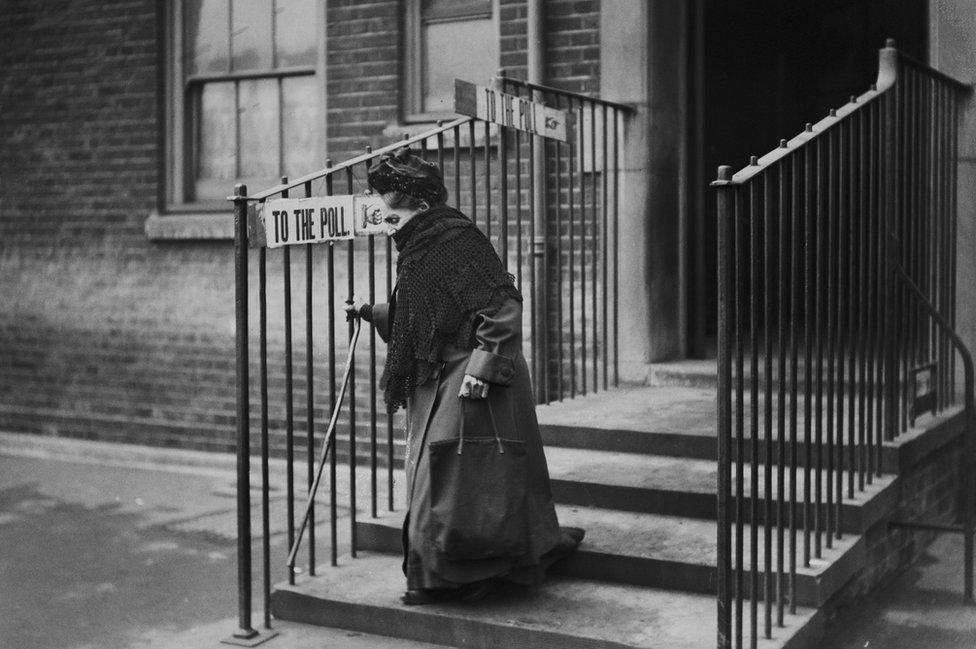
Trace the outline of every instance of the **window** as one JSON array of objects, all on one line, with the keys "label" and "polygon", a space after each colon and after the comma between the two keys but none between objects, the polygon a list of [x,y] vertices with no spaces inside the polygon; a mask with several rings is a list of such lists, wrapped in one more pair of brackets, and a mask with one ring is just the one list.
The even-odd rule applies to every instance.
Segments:
[{"label": "window", "polygon": [[170,20],[172,31],[169,82],[170,91],[168,200],[170,205],[227,209],[226,199],[236,182],[246,183],[253,192],[277,183],[281,175],[299,176],[324,165],[324,76],[321,72],[324,38],[324,3],[317,0],[179,0],[174,3]]},{"label": "window", "polygon": [[406,67],[404,121],[431,121],[453,115],[454,95],[454,78],[460,78],[483,85],[497,73],[499,58],[499,38],[494,0],[408,0],[407,5],[406,28]]}]

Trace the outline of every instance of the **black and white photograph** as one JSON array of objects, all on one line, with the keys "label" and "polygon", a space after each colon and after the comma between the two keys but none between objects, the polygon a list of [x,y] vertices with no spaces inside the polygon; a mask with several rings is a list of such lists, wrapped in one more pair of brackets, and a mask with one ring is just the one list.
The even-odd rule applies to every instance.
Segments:
[{"label": "black and white photograph", "polygon": [[0,0],[0,649],[508,649],[968,649],[976,643],[976,0]]}]

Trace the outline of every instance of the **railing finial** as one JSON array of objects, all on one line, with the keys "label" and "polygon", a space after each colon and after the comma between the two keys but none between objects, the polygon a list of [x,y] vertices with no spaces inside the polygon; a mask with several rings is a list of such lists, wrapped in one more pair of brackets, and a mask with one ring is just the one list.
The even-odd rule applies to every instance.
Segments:
[{"label": "railing finial", "polygon": [[856,95],[851,95],[850,98],[850,103],[857,103],[857,99],[858,100]]},{"label": "railing finial", "polygon": [[896,40],[893,38],[888,38],[885,42],[885,48],[895,49],[896,47]]},{"label": "railing finial", "polygon": [[722,165],[718,167],[717,181],[727,181],[731,180],[732,174],[732,169],[730,165]]},{"label": "railing finial", "polygon": [[783,148],[788,148],[788,141],[785,139],[781,139],[780,142],[780,147]]},{"label": "railing finial", "polygon": [[750,163],[749,161],[750,166],[757,166],[758,164],[758,160],[757,156],[753,155],[754,156],[750,156]]},{"label": "railing finial", "polygon": [[805,129],[804,127],[805,132],[813,132],[813,127],[812,123],[808,122],[805,125]]},{"label": "railing finial", "polygon": [[835,117],[837,116],[837,112],[836,109],[832,108],[829,111],[829,116],[831,117]]}]

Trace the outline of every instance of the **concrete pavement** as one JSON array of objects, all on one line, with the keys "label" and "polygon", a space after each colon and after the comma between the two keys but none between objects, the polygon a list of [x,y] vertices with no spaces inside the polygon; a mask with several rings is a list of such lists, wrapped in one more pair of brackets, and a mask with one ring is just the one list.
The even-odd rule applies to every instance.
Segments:
[{"label": "concrete pavement", "polygon": [[[235,513],[235,478],[231,456],[210,456],[171,450],[132,449],[100,443],[0,435],[0,647],[23,649],[114,649],[147,648],[214,649],[237,628]],[[429,648],[434,645],[273,621],[280,634],[262,647],[295,649]],[[273,579],[283,579],[287,548],[280,524],[272,530]],[[326,528],[319,525],[320,560],[326,557]],[[260,583],[255,580],[255,610],[261,604]],[[255,575],[259,575],[260,545],[255,544]],[[263,622],[260,611],[254,611],[255,629]],[[279,494],[272,514],[283,513]]]}]

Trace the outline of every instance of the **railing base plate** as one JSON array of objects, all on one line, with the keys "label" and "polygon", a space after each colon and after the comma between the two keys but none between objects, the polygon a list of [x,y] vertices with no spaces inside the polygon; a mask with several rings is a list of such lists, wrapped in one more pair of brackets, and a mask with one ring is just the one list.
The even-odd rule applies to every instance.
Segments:
[{"label": "railing base plate", "polygon": [[253,647],[261,644],[279,635],[278,631],[270,630],[266,630],[262,632],[252,631],[247,633],[240,631],[226,638],[220,640],[221,644],[225,644],[246,647]]}]

